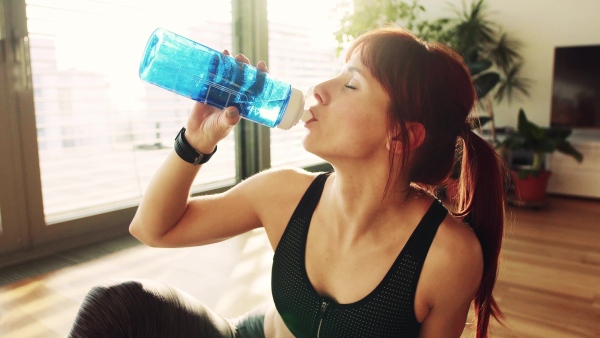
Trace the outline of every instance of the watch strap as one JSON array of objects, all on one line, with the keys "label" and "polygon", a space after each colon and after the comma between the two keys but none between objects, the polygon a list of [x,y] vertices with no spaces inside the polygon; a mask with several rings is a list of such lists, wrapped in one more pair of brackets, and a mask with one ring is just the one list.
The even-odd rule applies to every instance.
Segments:
[{"label": "watch strap", "polygon": [[194,165],[198,165],[206,163],[217,151],[217,145],[211,154],[204,154],[199,152],[189,144],[185,137],[186,128],[184,126],[176,136],[174,144],[174,148],[179,157],[185,161]]}]

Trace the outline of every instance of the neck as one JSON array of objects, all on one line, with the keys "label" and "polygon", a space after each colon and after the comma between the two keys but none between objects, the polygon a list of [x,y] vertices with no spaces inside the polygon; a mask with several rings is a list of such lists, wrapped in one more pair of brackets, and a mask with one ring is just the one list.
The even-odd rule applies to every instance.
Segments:
[{"label": "neck", "polygon": [[377,228],[377,224],[386,224],[392,215],[397,215],[399,210],[404,208],[409,200],[411,189],[407,180],[401,180],[397,182],[390,180],[388,189],[386,190],[388,183],[388,170],[375,170],[371,168],[365,172],[358,172],[354,169],[352,172],[340,171],[336,168],[335,173],[332,177],[333,181],[327,192],[326,200],[328,209],[332,218],[333,224],[336,224],[340,232],[352,237],[356,237],[366,232],[370,232]]}]

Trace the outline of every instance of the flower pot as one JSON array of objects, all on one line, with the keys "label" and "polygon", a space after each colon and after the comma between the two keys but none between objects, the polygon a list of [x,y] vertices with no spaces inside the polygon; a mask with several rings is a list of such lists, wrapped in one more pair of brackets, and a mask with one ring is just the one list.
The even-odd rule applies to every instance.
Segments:
[{"label": "flower pot", "polygon": [[537,178],[533,174],[529,174],[523,179],[519,178],[518,171],[511,171],[511,176],[513,181],[515,196],[520,203],[529,204],[543,204],[546,199],[548,182],[551,175],[550,171],[541,172]]}]

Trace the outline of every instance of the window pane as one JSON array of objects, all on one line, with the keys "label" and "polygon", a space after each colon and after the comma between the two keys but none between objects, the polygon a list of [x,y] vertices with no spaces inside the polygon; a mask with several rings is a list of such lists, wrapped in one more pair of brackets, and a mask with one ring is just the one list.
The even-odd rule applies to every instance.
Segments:
[{"label": "window pane", "polygon": [[[155,28],[163,27],[217,49],[232,49],[231,1],[205,0],[150,0],[26,0],[27,12],[44,208],[47,223],[98,213],[137,204],[151,176],[172,148],[174,138],[186,120],[192,105],[192,101],[144,82],[138,76],[139,62],[147,40]],[[206,184],[235,179],[233,134],[219,145],[219,152],[203,170],[206,174],[196,181],[194,189],[199,191]]]},{"label": "window pane", "polygon": [[[335,6],[347,1],[341,0],[306,0],[302,1],[268,0],[269,42],[269,70],[276,77],[291,84],[295,88],[305,91],[311,86],[328,79],[338,74],[341,67],[341,62],[337,55],[335,38],[333,34],[339,21],[335,15]],[[275,128],[271,129],[271,166],[275,167],[287,165],[298,166],[305,166],[324,162],[323,160],[305,151],[301,144],[301,138],[304,132],[303,122],[287,131]]]}]

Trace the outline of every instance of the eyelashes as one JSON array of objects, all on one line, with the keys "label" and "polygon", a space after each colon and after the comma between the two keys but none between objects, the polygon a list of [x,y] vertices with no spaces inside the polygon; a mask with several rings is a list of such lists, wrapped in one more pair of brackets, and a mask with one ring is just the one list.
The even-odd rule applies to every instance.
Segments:
[{"label": "eyelashes", "polygon": [[349,89],[354,90],[357,88],[349,84],[347,84],[345,85],[344,86]]}]

